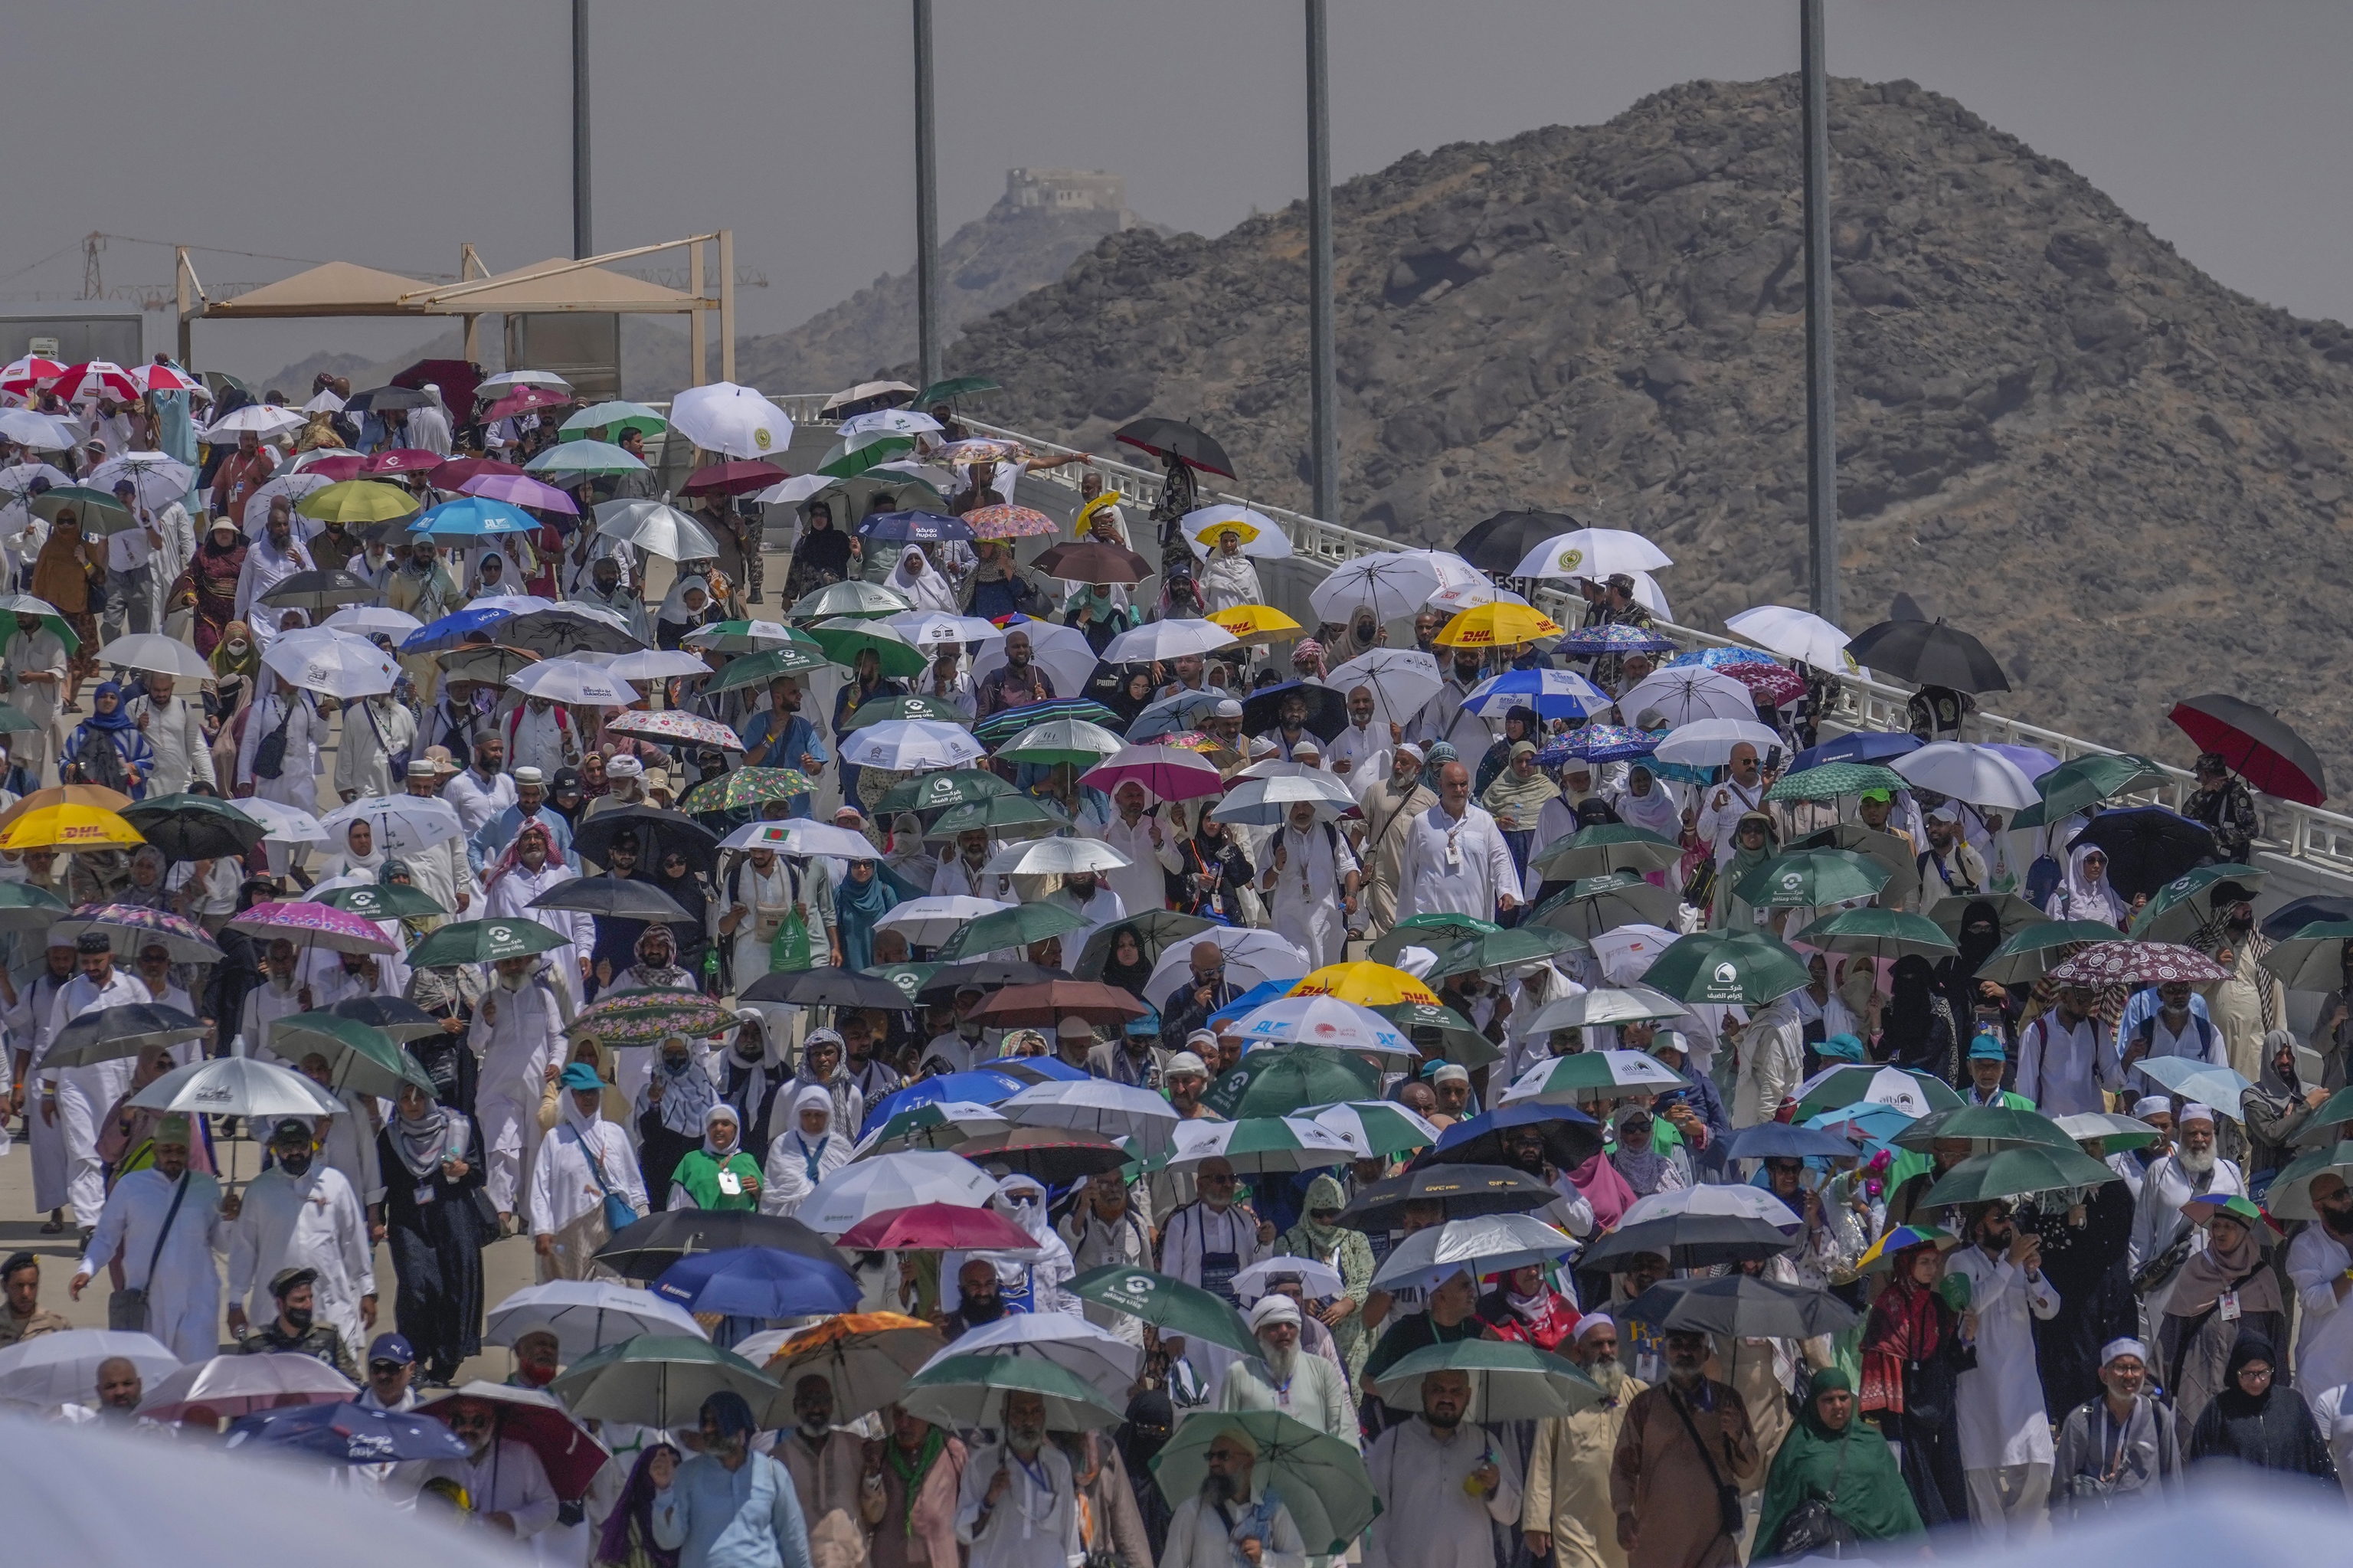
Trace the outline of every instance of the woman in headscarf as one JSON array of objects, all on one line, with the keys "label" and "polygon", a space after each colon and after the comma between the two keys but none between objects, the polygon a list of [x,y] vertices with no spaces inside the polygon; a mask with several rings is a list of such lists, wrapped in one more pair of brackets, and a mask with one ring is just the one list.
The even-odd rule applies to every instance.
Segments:
[{"label": "woman in headscarf", "polygon": [[1898,1252],[1892,1262],[1890,1281],[1873,1304],[1861,1343],[1861,1410],[1899,1450],[1902,1475],[1922,1520],[1932,1528],[1969,1520],[1968,1488],[1959,1451],[1955,1409],[1957,1376],[1974,1365],[1974,1357],[1958,1340],[1958,1315],[1939,1291],[1945,1260],[1936,1243],[1926,1242]]},{"label": "woman in headscarf", "polygon": [[849,1160],[855,1135],[833,1129],[835,1107],[832,1093],[822,1084],[810,1083],[801,1087],[793,1098],[789,1126],[770,1142],[760,1205],[762,1213],[793,1216],[817,1185]]},{"label": "woman in headscarf", "polygon": [[1868,1044],[1880,1032],[1885,997],[1877,989],[1877,960],[1865,954],[1846,955],[1838,965],[1835,989],[1824,1005],[1822,1021],[1825,1038],[1844,1033]]},{"label": "woman in headscarf", "polygon": [[[2117,1338],[2140,1332],[2140,1305],[2132,1289],[2128,1253],[2136,1198],[2126,1183],[2114,1180],[2089,1188],[2042,1194],[2036,1202],[2036,1229],[2042,1242],[2042,1271],[2061,1301],[2052,1319],[2032,1320],[2036,1362],[2047,1411],[2065,1412],[2099,1394],[2102,1348]],[[2105,1162],[2105,1147],[2096,1139],[2078,1142],[2084,1155]]]},{"label": "woman in headscarf", "polygon": [[876,926],[901,900],[891,882],[879,874],[877,861],[871,859],[850,860],[842,881],[832,892],[841,948],[836,961],[844,968],[863,969],[873,963],[873,936]]},{"label": "woman in headscarf", "polygon": [[97,669],[98,629],[90,607],[90,589],[104,583],[103,546],[86,546],[75,508],[60,507],[35,562],[31,593],[58,610],[79,640],[79,650],[70,657],[61,712],[79,712],[77,700],[80,682]]},{"label": "woman in headscarf", "polygon": [[231,519],[225,515],[216,517],[185,569],[172,586],[165,599],[170,608],[191,608],[194,645],[200,655],[211,660],[232,621],[237,584],[248,547]]},{"label": "woman in headscarf", "polygon": [[1120,674],[1115,689],[1103,697],[1103,704],[1112,709],[1121,721],[1117,727],[1123,733],[1152,701],[1155,688],[1149,665],[1128,665]]},{"label": "woman in headscarf", "polygon": [[690,985],[698,983],[704,969],[704,955],[712,949],[708,914],[712,894],[705,875],[691,866],[681,844],[662,843],[658,846],[659,860],[650,881],[654,886],[687,910],[687,920],[669,922],[680,965],[691,978]]},{"label": "woman in headscarf", "polygon": [[2129,908],[2107,879],[2107,853],[2097,845],[2079,844],[2070,851],[2066,877],[2046,905],[2046,911],[2054,920],[2087,920],[2123,927],[2128,923]]},{"label": "woman in headscarf", "polygon": [[659,606],[656,627],[657,644],[661,649],[678,652],[685,636],[711,621],[712,606],[712,587],[707,577],[698,575],[682,576]]},{"label": "woman in headscarf", "polygon": [[1740,816],[1736,828],[1733,856],[1718,869],[1710,927],[1720,929],[1749,929],[1760,924],[1756,909],[1733,891],[1749,873],[1774,858],[1777,829],[1769,813],[1756,810]]},{"label": "woman in headscarf", "polygon": [[[1859,1542],[1891,1541],[1924,1534],[1927,1527],[1907,1489],[1898,1461],[1886,1438],[1868,1423],[1858,1419],[1852,1379],[1839,1368],[1814,1371],[1805,1406],[1774,1457],[1764,1489],[1755,1540],[1757,1559],[1805,1556],[1831,1548],[1840,1535]],[[1821,1510],[1844,1527],[1844,1531],[1813,1531]],[[1794,1518],[1801,1521],[1787,1544],[1781,1538]]]},{"label": "woman in headscarf", "polygon": [[1480,796],[1480,804],[1493,815],[1512,856],[1516,874],[1525,877],[1529,857],[1536,844],[1539,816],[1547,803],[1557,800],[1561,789],[1535,767],[1536,747],[1531,740],[1520,739],[1510,745],[1508,764]]},{"label": "woman in headscarf", "polygon": [[887,579],[887,586],[905,598],[916,612],[955,614],[959,612],[954,583],[933,564],[923,546],[912,543],[904,546],[899,560]]},{"label": "woman in headscarf", "polygon": [[670,1207],[670,1189],[679,1162],[705,1138],[704,1116],[719,1097],[715,1080],[685,1037],[674,1035],[661,1041],[646,1084],[638,1090],[633,1108],[639,1136],[639,1163],[652,1208],[658,1211]]},{"label": "woman in headscarf", "polygon": [[1896,961],[1892,971],[1890,999],[1883,1013],[1876,1059],[1904,1068],[1926,1073],[1949,1085],[1958,1081],[1958,1033],[1948,1001],[1935,990],[1933,970],[1926,958],[1909,954]]},{"label": "woman in headscarf", "polygon": [[[1523,705],[1511,706],[1506,715],[1504,733],[1483,754],[1474,772],[1472,789],[1475,800],[1483,797],[1490,785],[1506,771],[1514,748],[1521,742],[1538,743],[1543,730],[1541,719],[1535,709]],[[1525,826],[1534,828],[1532,821]]]},{"label": "woman in headscarf", "polygon": [[142,730],[122,710],[121,686],[111,680],[97,686],[90,713],[66,740],[62,756],[67,781],[96,785],[127,793],[134,800],[143,800],[154,764],[153,747]]},{"label": "woman in headscarf", "polygon": [[2223,1384],[2193,1425],[2185,1451],[2190,1464],[2208,1459],[2232,1459],[2249,1467],[2335,1482],[2337,1475],[2327,1437],[2320,1432],[2304,1398],[2278,1387],[2279,1360],[2269,1339],[2249,1331],[2240,1335],[2228,1358]]},{"label": "woman in headscarf", "polygon": [[1113,589],[1105,585],[1075,583],[1061,605],[1063,623],[1082,632],[1091,649],[1100,658],[1113,640],[1129,628],[1129,614],[1114,597]]},{"label": "woman in headscarf", "polygon": [[116,896],[115,903],[175,913],[173,895],[164,884],[168,863],[162,852],[152,844],[143,844],[132,853],[130,861],[130,882]]},{"label": "woman in headscarf", "polygon": [[1255,873],[1240,843],[1212,813],[1216,800],[1198,801],[1196,827],[1193,834],[1180,840],[1177,846],[1185,890],[1177,904],[1182,912],[1206,918],[1220,918],[1234,926],[1247,923],[1242,896],[1248,891],[1254,901]]},{"label": "woman in headscarf", "polygon": [[483,546],[476,554],[465,586],[470,601],[474,603],[522,594],[523,586],[521,576],[501,548],[494,544]]},{"label": "woman in headscarf", "polygon": [[902,811],[891,817],[884,864],[888,872],[908,885],[928,893],[939,871],[941,861],[928,847],[921,820],[915,813]]},{"label": "woman in headscarf", "polygon": [[1480,1298],[1474,1309],[1493,1338],[1527,1344],[1550,1353],[1570,1339],[1580,1315],[1574,1304],[1549,1282],[1543,1266],[1528,1265],[1504,1271],[1497,1277],[1495,1288]]},{"label": "woman in headscarf", "polygon": [[[2243,1334],[2275,1343],[2284,1338],[2288,1322],[2275,1272],[2265,1260],[2262,1240],[2252,1227],[2268,1223],[2215,1206],[2206,1225],[2206,1245],[2189,1254],[2167,1297],[2157,1345],[2158,1376],[2172,1397],[2184,1428],[2196,1426],[2209,1402],[2222,1393],[2233,1373],[2234,1348]],[[2236,1302],[2235,1317],[2222,1310],[2226,1296]]]},{"label": "woman in headscarf", "polygon": [[1110,949],[1106,956],[1101,977],[1103,983],[1124,989],[1140,1001],[1145,1001],[1145,991],[1155,965],[1145,958],[1139,933],[1131,927],[1124,926],[1114,931]]},{"label": "woman in headscarf", "polygon": [[1264,592],[1252,560],[1241,554],[1241,536],[1236,529],[1227,528],[1219,533],[1209,556],[1198,574],[1198,587],[1208,615],[1246,604],[1265,604]]},{"label": "woman in headscarf", "polygon": [[[206,694],[207,715],[216,726],[218,736],[227,736],[236,715],[254,697],[261,670],[259,650],[245,621],[227,620],[220,637],[207,656],[213,673],[213,690]],[[216,739],[215,755],[217,767],[222,744]],[[228,741],[233,763],[235,741]]]},{"label": "woman in headscarf", "polygon": [[593,1562],[599,1568],[680,1568],[679,1552],[657,1545],[652,1513],[655,1493],[668,1490],[682,1458],[679,1450],[666,1442],[656,1442],[642,1451],[629,1475],[620,1497],[602,1526]]},{"label": "woman in headscarf", "polygon": [[1369,1294],[1376,1264],[1365,1234],[1336,1223],[1347,1198],[1336,1179],[1324,1172],[1310,1183],[1302,1205],[1301,1218],[1275,1245],[1278,1253],[1312,1259],[1334,1268],[1341,1276],[1343,1292],[1323,1305],[1307,1307],[1330,1331],[1352,1388],[1356,1387],[1370,1348],[1362,1319],[1362,1307]]},{"label": "woman in headscarf", "polygon": [[721,1098],[704,1108],[702,1143],[681,1158],[672,1174],[669,1208],[751,1212],[759,1206],[762,1181],[761,1168],[741,1144],[742,1119],[735,1107]]},{"label": "woman in headscarf", "polygon": [[479,1352],[484,1291],[482,1249],[497,1236],[484,1223],[473,1195],[485,1182],[485,1168],[479,1133],[470,1118],[438,1103],[420,1086],[403,1083],[393,1118],[378,1135],[378,1167],[386,1178],[383,1224],[396,1277],[395,1323],[417,1352],[419,1374],[427,1383],[445,1384],[454,1378],[461,1362]]},{"label": "woman in headscarf", "polygon": [[792,553],[784,590],[785,602],[788,605],[816,589],[843,580],[849,575],[857,544],[848,534],[834,526],[830,505],[822,500],[811,503],[805,525]]},{"label": "woman in headscarf", "polygon": [[1175,1421],[1173,1402],[1162,1387],[1146,1387],[1136,1393],[1129,1402],[1116,1438],[1131,1487],[1134,1492],[1155,1562],[1164,1555],[1174,1510],[1157,1482],[1150,1462],[1164,1449],[1172,1433]]},{"label": "woman in headscarf", "polygon": [[[1978,972],[2003,939],[1998,914],[1993,901],[1972,899],[1964,908],[1954,957],[1939,961],[1936,971],[1936,985],[1947,1001],[1953,1019],[1971,1036],[1989,1026],[2010,1044],[2014,1034],[2012,1017],[2015,1011],[2008,990],[1998,982],[1980,979]],[[1980,1022],[1977,1014],[1982,1007],[1989,1016]]]},{"label": "woman in headscarf", "polygon": [[1637,1195],[1604,1153],[1599,1150],[1583,1162],[1567,1171],[1569,1181],[1592,1207],[1595,1234],[1605,1234],[1617,1226],[1626,1209],[1637,1201]]}]

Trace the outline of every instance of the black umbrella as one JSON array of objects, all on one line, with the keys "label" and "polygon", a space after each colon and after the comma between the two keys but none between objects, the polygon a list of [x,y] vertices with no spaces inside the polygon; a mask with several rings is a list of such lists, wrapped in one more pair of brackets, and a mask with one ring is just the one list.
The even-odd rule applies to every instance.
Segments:
[{"label": "black umbrella", "polygon": [[1048,1127],[1016,1127],[987,1130],[955,1146],[955,1153],[984,1167],[998,1165],[1030,1176],[1050,1187],[1058,1188],[1096,1174],[1121,1169],[1130,1159],[1125,1150],[1106,1138],[1092,1133]]},{"label": "black umbrella", "polygon": [[2295,900],[2280,908],[2262,923],[2263,933],[2275,942],[2288,940],[2306,926],[2321,922],[2353,922],[2353,898],[2331,895],[2308,895]]},{"label": "black umbrella", "polygon": [[1940,620],[1895,620],[1879,623],[1851,639],[1847,652],[1858,664],[1920,684],[1941,686],[1966,693],[2011,689],[1999,663],[1976,638]]},{"label": "black umbrella", "polygon": [[134,1057],[149,1045],[170,1046],[210,1033],[204,1022],[176,1008],[151,1003],[132,1003],[84,1012],[64,1026],[43,1056],[44,1064],[57,1065],[88,1065],[105,1061]]},{"label": "black umbrella", "polygon": [[1839,1332],[1860,1321],[1860,1314],[1827,1291],[1773,1282],[1760,1277],[1736,1273],[1719,1277],[1660,1281],[1616,1310],[1618,1316],[1647,1322],[1663,1332],[1702,1332],[1747,1338],[1803,1339]]},{"label": "black umbrella", "polygon": [[917,1000],[923,1002],[950,1001],[960,988],[972,985],[991,991],[1006,986],[1073,978],[1064,972],[1018,959],[985,959],[944,966],[934,971],[917,994]]},{"label": "black umbrella", "polygon": [[2108,878],[2117,894],[2127,901],[2139,894],[2154,895],[2159,888],[2218,853],[2211,832],[2202,824],[2162,808],[2153,806],[2101,811],[2067,845],[2090,844],[2102,848],[2108,856]]},{"label": "black umbrella", "polygon": [[1293,681],[1262,689],[1243,704],[1242,726],[1247,736],[1276,728],[1284,698],[1295,695],[1305,698],[1309,707],[1304,727],[1323,742],[1329,744],[1347,723],[1345,694],[1335,687]]},{"label": "black umbrella", "polygon": [[1155,417],[1148,417],[1129,422],[1113,432],[1114,440],[1164,458],[1173,457],[1191,468],[1229,478],[1236,477],[1231,461],[1219,442],[1190,423]]},{"label": "black umbrella", "polygon": [[1578,529],[1584,524],[1567,514],[1546,512],[1505,511],[1472,525],[1456,542],[1454,553],[1472,565],[1492,574],[1511,575],[1528,552],[1549,538]]},{"label": "black umbrella", "polygon": [[375,590],[351,573],[338,569],[315,569],[290,574],[260,597],[262,605],[280,609],[291,608],[312,611],[322,609],[370,602],[376,597]]},{"label": "black umbrella", "polygon": [[1559,1193],[1539,1179],[1510,1167],[1462,1164],[1433,1165],[1374,1182],[1358,1192],[1340,1213],[1339,1224],[1375,1234],[1402,1227],[1407,1206],[1419,1202],[1438,1201],[1447,1220],[1493,1214],[1533,1212],[1558,1199]]},{"label": "black umbrella", "polygon": [[908,1012],[911,1000],[889,980],[839,967],[793,971],[770,971],[741,991],[739,1001]]},{"label": "black umbrella", "polygon": [[215,797],[183,793],[158,797],[125,808],[120,814],[170,860],[241,859],[267,835],[268,828],[227,800]]},{"label": "black umbrella", "polygon": [[555,604],[518,616],[498,628],[498,635],[509,643],[529,648],[552,658],[578,652],[621,653],[640,651],[644,646],[634,635],[575,604]]},{"label": "black umbrella", "polygon": [[[719,840],[715,834],[683,814],[641,804],[602,812],[584,822],[575,832],[573,848],[579,856],[600,864],[608,863],[612,841],[625,832],[634,832],[639,843],[639,865],[651,869],[659,865],[663,853],[672,849],[681,850],[691,867],[709,874],[715,870]],[[659,918],[685,918],[682,909],[678,916]]]},{"label": "black umbrella", "polygon": [[1652,1254],[1664,1256],[1674,1268],[1693,1268],[1770,1257],[1788,1252],[1793,1244],[1792,1236],[1766,1220],[1745,1215],[1688,1213],[1669,1215],[1619,1229],[1599,1241],[1578,1259],[1578,1266],[1621,1273],[1637,1255]]},{"label": "black umbrella", "polygon": [[[673,923],[690,919],[691,916],[670,895],[643,877],[598,876],[569,879],[532,901],[530,907],[582,912],[604,917]],[[592,821],[605,821],[604,813]]]},{"label": "black umbrella", "polygon": [[2327,799],[2324,769],[2312,747],[2274,712],[2232,696],[2208,694],[2176,704],[2168,717],[2204,750],[2221,755],[2226,765],[2257,789],[2284,799],[2316,808]]},{"label": "black umbrella", "polygon": [[345,403],[344,411],[351,414],[395,409],[412,409],[429,406],[433,400],[420,390],[396,386],[388,386],[365,390],[355,395]]},{"label": "black umbrella", "polygon": [[822,1236],[797,1219],[749,1211],[705,1211],[690,1209],[667,1211],[644,1217],[619,1231],[594,1255],[626,1278],[643,1283],[657,1278],[674,1263],[688,1255],[745,1247],[775,1248],[848,1269],[849,1261]]},{"label": "black umbrella", "polygon": [[377,995],[345,1000],[332,1004],[327,1011],[382,1031],[398,1042],[408,1043],[443,1033],[443,1021],[415,1003],[400,998]]}]

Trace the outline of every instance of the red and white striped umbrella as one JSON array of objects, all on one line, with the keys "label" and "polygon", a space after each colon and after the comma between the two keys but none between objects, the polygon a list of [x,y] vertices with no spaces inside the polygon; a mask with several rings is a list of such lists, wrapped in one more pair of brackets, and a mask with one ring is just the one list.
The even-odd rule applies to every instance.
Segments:
[{"label": "red and white striped umbrella", "polygon": [[80,398],[96,398],[102,396],[134,402],[142,393],[129,372],[121,366],[111,361],[92,360],[67,367],[50,388],[62,399],[69,402]]},{"label": "red and white striped umbrella", "polygon": [[66,366],[53,360],[38,355],[26,355],[0,368],[0,391],[24,396],[35,392],[64,374]]},{"label": "red and white striped umbrella", "polygon": [[130,379],[143,392],[202,391],[203,384],[196,377],[169,363],[150,363],[133,368],[128,372]]}]

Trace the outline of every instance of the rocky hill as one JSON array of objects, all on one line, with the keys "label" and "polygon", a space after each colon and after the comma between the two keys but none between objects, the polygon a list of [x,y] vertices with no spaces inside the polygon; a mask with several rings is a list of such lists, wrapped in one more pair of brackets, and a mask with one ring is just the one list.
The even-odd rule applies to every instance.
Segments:
[{"label": "rocky hill", "polygon": [[[1980,632],[2019,688],[1991,705],[2031,720],[2185,761],[2191,748],[2162,718],[2174,697],[2221,689],[2279,708],[2312,739],[2353,796],[2353,716],[2330,675],[2353,577],[2343,553],[2353,514],[2353,331],[2297,318],[2221,288],[2068,168],[1915,83],[1834,81],[1831,103],[1845,623],[1876,620],[1898,589]],[[1344,522],[1434,544],[1502,507],[1544,507],[1645,532],[1678,562],[1662,577],[1680,619],[1704,625],[1762,601],[1804,603],[1805,424],[1798,86],[1784,79],[1686,85],[1647,99],[1609,122],[1438,149],[1345,184],[1335,196]],[[1304,210],[1296,206],[1212,238],[1132,230],[1106,238],[1056,282],[965,328],[950,368],[988,371],[1010,388],[987,417],[1091,445],[1141,411],[1194,418],[1225,440],[1250,493],[1293,507],[1307,503]]]}]

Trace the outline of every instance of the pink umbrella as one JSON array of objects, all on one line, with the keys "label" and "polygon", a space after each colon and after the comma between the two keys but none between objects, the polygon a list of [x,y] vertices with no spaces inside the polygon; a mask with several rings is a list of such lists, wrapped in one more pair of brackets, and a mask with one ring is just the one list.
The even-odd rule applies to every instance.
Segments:
[{"label": "pink umbrella", "polygon": [[987,1208],[966,1208],[941,1202],[873,1213],[840,1237],[836,1245],[847,1250],[867,1252],[921,1250],[1015,1251],[1035,1247],[1036,1241],[1004,1214]]},{"label": "pink umbrella", "polygon": [[389,449],[365,458],[359,471],[363,475],[381,475],[428,471],[438,466],[446,460],[439,454],[423,449]]},{"label": "pink umbrella", "polygon": [[529,476],[519,474],[485,473],[469,479],[459,487],[461,493],[496,500],[527,509],[550,511],[575,516],[578,515],[578,505],[569,493]]},{"label": "pink umbrella", "polygon": [[566,1410],[560,1400],[543,1391],[476,1380],[416,1406],[416,1414],[448,1422],[459,1401],[473,1400],[491,1405],[496,1419],[495,1436],[517,1439],[535,1451],[559,1499],[579,1500],[598,1471],[609,1461],[610,1455]]},{"label": "pink umbrella", "polygon": [[606,732],[642,736],[663,741],[697,743],[738,751],[746,749],[738,734],[726,725],[673,709],[653,712],[628,710],[604,724]]},{"label": "pink umbrella", "polygon": [[267,939],[282,937],[302,946],[322,947],[341,953],[387,953],[400,950],[400,944],[386,937],[374,919],[321,904],[275,902],[255,906],[230,922],[229,927]]},{"label": "pink umbrella", "polygon": [[317,1404],[333,1404],[357,1397],[358,1387],[329,1366],[309,1355],[218,1355],[200,1363],[180,1367],[148,1391],[137,1414],[170,1425],[191,1417],[234,1418],[261,1411]]},{"label": "pink umbrella", "polygon": [[1162,800],[1178,800],[1219,795],[1224,787],[1219,769],[1206,758],[1184,747],[1158,744],[1132,744],[1082,775],[1082,782],[1108,794],[1124,784],[1135,781]]},{"label": "pink umbrella", "polygon": [[512,389],[507,395],[480,412],[479,418],[481,422],[487,423],[546,408],[566,405],[574,401],[568,395],[540,387],[525,386]]},{"label": "pink umbrella", "polygon": [[367,460],[359,454],[345,452],[321,458],[303,466],[301,472],[320,474],[332,482],[341,482],[359,477]]}]

